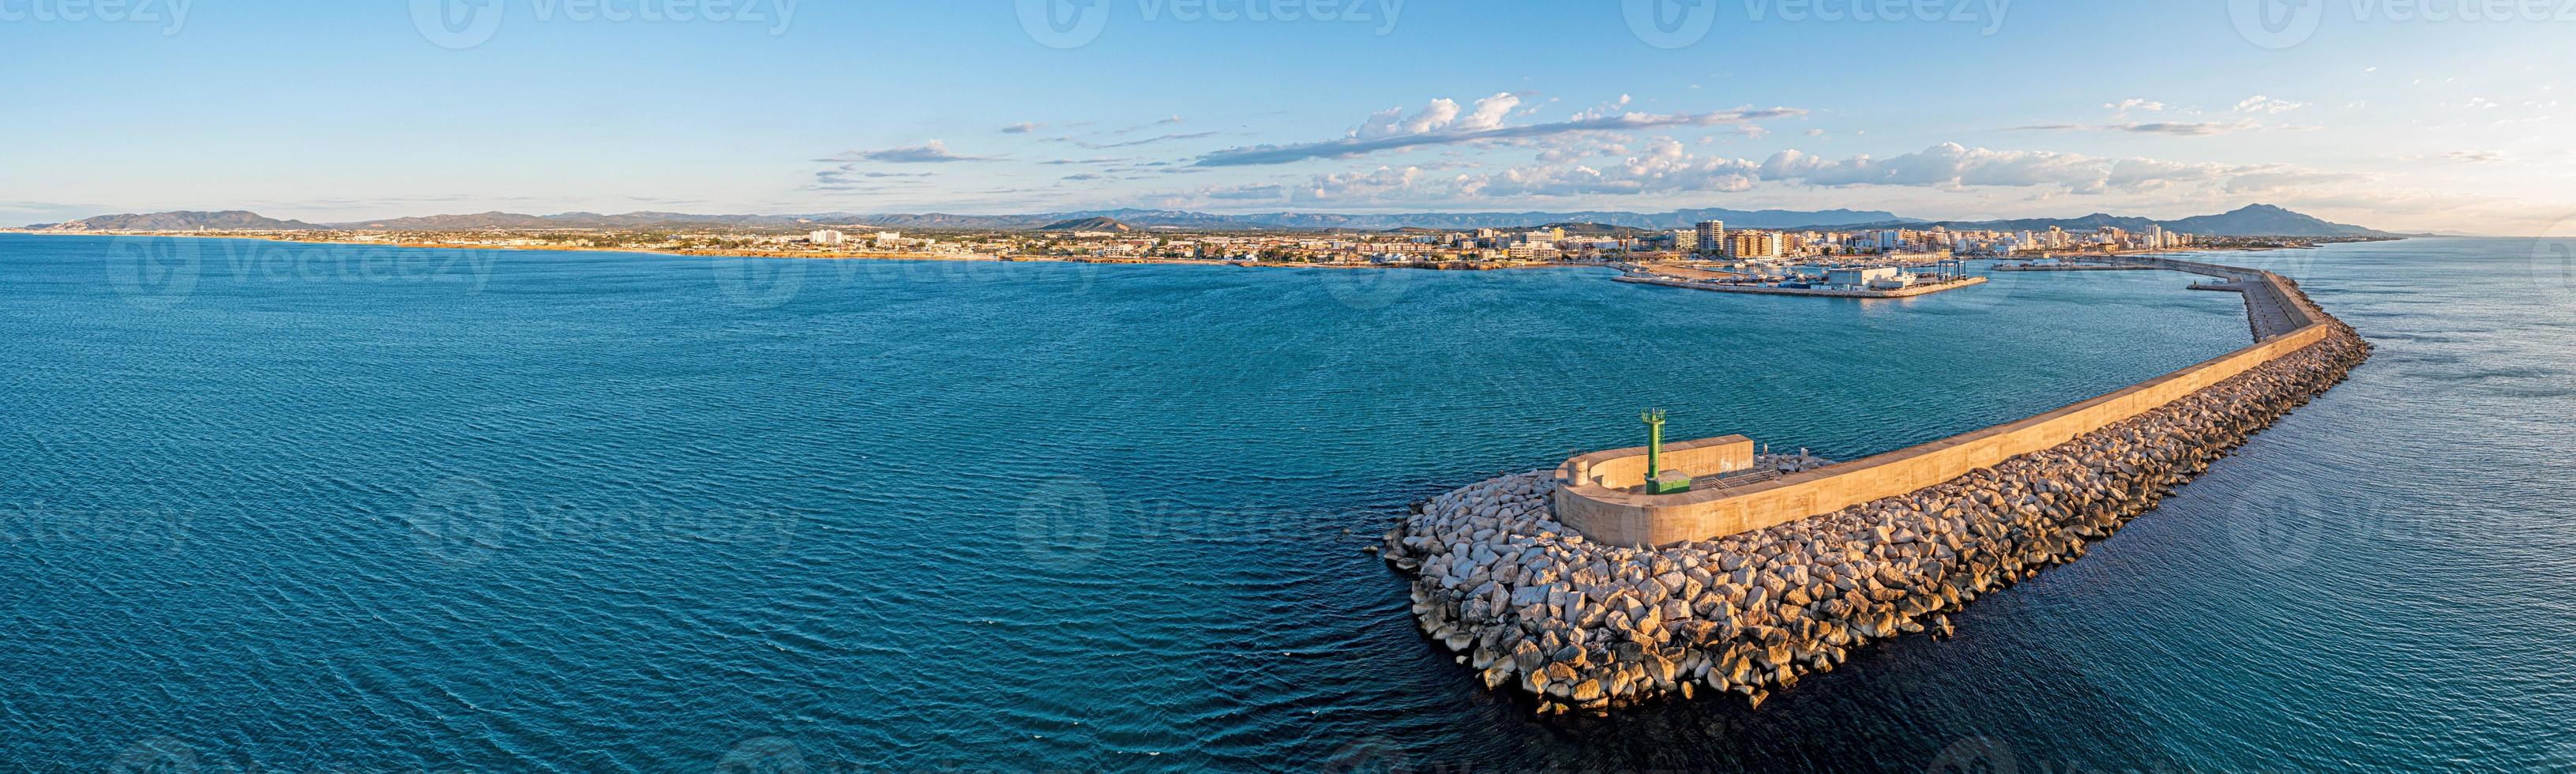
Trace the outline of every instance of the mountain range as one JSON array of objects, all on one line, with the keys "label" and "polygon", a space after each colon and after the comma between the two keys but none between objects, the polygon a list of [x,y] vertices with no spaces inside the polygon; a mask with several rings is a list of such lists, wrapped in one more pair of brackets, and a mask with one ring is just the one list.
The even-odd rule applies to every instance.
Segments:
[{"label": "mountain range", "polygon": [[2227,213],[2160,221],[2141,217],[2128,217],[2097,213],[2077,218],[2059,219],[2042,218],[1977,221],[1935,221],[1897,220],[1865,224],[1814,224],[1803,230],[1828,227],[1843,230],[1879,228],[1928,228],[1936,225],[1955,230],[2044,231],[2054,226],[2072,232],[2090,232],[2107,225],[2138,233],[2159,225],[2167,231],[2212,236],[2247,237],[2273,236],[2288,237],[2376,237],[2385,238],[2407,236],[2354,225],[2335,223],[2268,204],[2253,204]]},{"label": "mountain range", "polygon": [[1282,213],[1223,215],[1181,211],[1130,209],[1013,215],[902,214],[709,215],[663,212],[638,212],[614,215],[580,212],[541,216],[499,212],[317,224],[268,218],[244,211],[107,215],[59,224],[36,224],[29,229],[63,231],[307,230],[424,231],[705,228],[780,229],[839,226],[918,230],[1067,230],[1067,223],[1117,224],[1140,230],[1243,231],[1266,230],[1356,230],[1518,228],[1542,224],[1581,224],[1647,230],[1685,229],[1705,220],[1724,221],[1728,227],[1793,230],[1860,230],[1878,228],[1930,228],[2043,231],[2051,227],[2088,232],[2107,225],[2140,232],[2159,225],[2169,231],[2215,236],[2339,237],[2394,237],[2403,235],[2327,221],[2271,205],[2255,204],[2227,213],[2162,221],[2098,213],[2077,218],[1974,221],[1934,221],[1901,217],[1889,212],[1840,209],[1819,211],[1690,209],[1661,213],[1602,211],[1490,213],[1402,213],[1380,214]]}]

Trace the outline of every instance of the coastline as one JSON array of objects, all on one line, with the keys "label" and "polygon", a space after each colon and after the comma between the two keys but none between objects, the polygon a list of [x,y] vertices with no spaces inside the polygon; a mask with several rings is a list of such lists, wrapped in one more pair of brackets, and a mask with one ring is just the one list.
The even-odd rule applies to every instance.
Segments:
[{"label": "coastline", "polygon": [[537,245],[493,245],[412,241],[390,242],[346,240],[319,240],[279,235],[251,234],[72,232],[0,230],[0,234],[13,234],[44,237],[132,237],[262,241],[285,244],[328,245],[414,249],[610,253],[710,258],[765,258],[832,261],[847,260],[1008,263],[1065,263],[1115,265],[1159,265],[1256,268],[1370,269],[1401,270],[1476,271],[1567,268],[1613,268],[1609,263],[1508,263],[1434,262],[1395,264],[1277,262],[1151,258],[1063,256],[997,256],[978,254],[904,253],[867,251],[826,253],[743,250],[678,250],[632,247],[604,247]]},{"label": "coastline", "polygon": [[[870,251],[827,253],[748,250],[680,250],[634,247],[599,247],[543,245],[500,245],[423,241],[370,241],[302,238],[286,233],[240,233],[73,231],[0,229],[0,233],[45,237],[132,237],[267,241],[272,243],[422,249],[617,253],[706,258],[769,258],[815,260],[874,260],[944,262],[1065,263],[1200,266],[1231,266],[1245,268],[1295,268],[1472,271],[1567,268],[1619,268],[1623,262],[1431,262],[1398,264],[1283,262],[1127,257],[1044,256],[998,256],[979,254],[901,253]],[[2090,257],[2130,258],[2195,253],[2314,248],[2189,247],[2081,254]]]}]

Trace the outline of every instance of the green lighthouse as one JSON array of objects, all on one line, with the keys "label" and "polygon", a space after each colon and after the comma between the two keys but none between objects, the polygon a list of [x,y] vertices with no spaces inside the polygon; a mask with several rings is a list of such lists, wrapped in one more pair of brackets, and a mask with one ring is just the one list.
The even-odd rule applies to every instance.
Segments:
[{"label": "green lighthouse", "polygon": [[1666,420],[1665,411],[1651,408],[1642,414],[1642,418],[1649,429],[1649,443],[1647,447],[1647,476],[1645,482],[1646,494],[1655,495],[1681,494],[1690,491],[1692,484],[1691,478],[1678,472],[1664,470],[1661,463],[1662,430]]}]

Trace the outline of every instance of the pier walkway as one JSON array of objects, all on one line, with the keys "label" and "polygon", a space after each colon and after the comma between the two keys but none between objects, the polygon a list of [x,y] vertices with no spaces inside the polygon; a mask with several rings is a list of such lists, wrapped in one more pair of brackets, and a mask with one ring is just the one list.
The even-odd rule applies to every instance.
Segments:
[{"label": "pier walkway", "polygon": [[[1559,521],[1590,540],[1630,547],[1666,546],[1747,532],[1933,486],[2013,458],[2052,448],[2112,424],[2145,414],[2327,339],[2341,329],[2285,277],[2257,270],[2159,258],[2129,258],[2141,264],[2221,279],[2203,289],[2237,292],[2245,299],[2255,345],[2139,384],[2034,417],[1863,459],[1771,478],[1662,496],[1626,491],[1630,472],[1642,480],[1646,449],[1626,449],[1579,456],[1559,467],[1551,501]],[[1677,446],[1712,445],[1721,440],[1740,446],[1751,443],[1738,435]]]}]

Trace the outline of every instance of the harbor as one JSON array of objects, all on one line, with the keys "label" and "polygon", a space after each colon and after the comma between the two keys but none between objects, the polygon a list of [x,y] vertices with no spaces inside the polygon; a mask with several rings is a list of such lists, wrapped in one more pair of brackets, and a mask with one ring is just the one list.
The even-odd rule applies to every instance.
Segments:
[{"label": "harbor", "polygon": [[[1786,269],[1768,276],[1655,265],[1630,266],[1616,281],[1705,291],[1773,295],[1865,299],[1910,298],[1987,284],[1988,278],[1968,274],[1962,261],[1944,260],[1924,265],[1899,264],[1809,265]],[[1931,273],[1917,273],[1916,269],[1929,269]]]},{"label": "harbor", "polygon": [[2029,261],[1999,263],[1991,267],[1990,271],[2005,272],[2070,272],[2093,271],[2130,271],[2153,270],[2157,267],[2131,263],[2115,262],[2067,262],[2052,258]]}]

